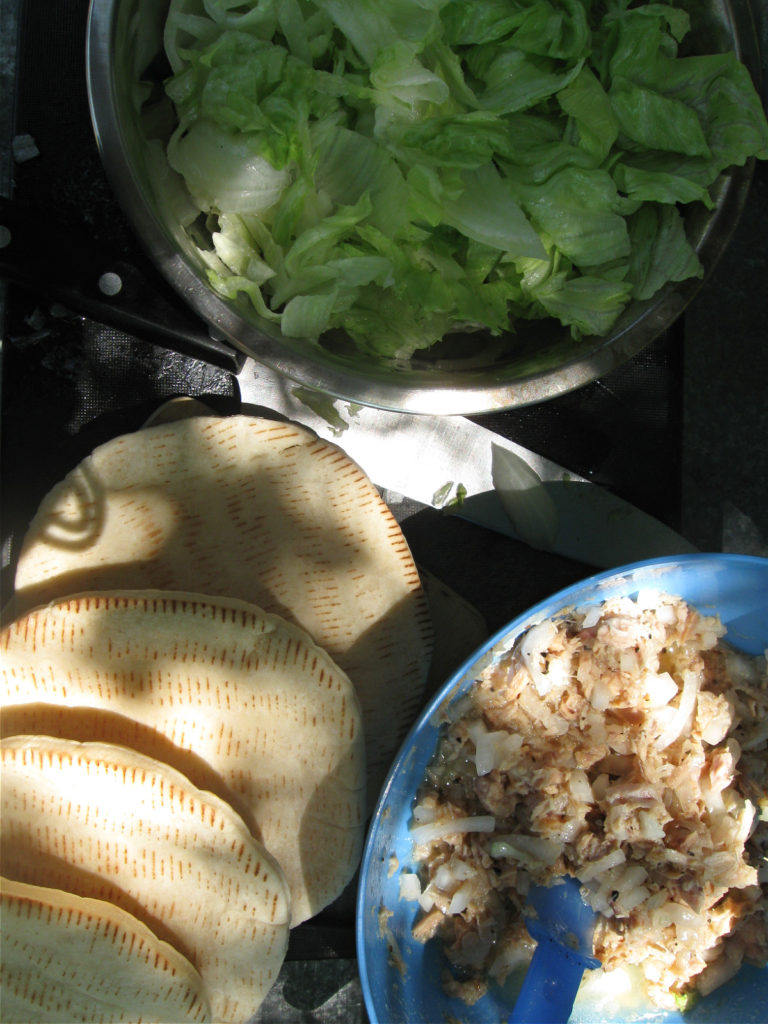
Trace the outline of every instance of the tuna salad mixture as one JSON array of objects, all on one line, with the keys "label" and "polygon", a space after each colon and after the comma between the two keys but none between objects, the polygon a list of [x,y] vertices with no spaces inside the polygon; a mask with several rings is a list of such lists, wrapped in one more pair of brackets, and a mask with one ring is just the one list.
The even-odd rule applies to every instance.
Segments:
[{"label": "tuna salad mixture", "polygon": [[605,971],[638,965],[649,1001],[663,1008],[686,1006],[733,976],[743,961],[765,964],[768,957],[768,682],[765,657],[746,656],[726,644],[722,624],[671,595],[645,591],[633,599],[611,599],[598,606],[570,610],[533,626],[487,669],[451,714],[414,809],[412,835],[418,872],[401,877],[401,896],[420,902],[413,934],[422,941],[441,941],[451,967],[445,977],[450,990],[470,1002],[482,995],[490,979],[502,982],[511,970],[527,963],[534,947],[521,915],[530,883],[549,883],[567,874],[579,878],[583,898],[599,913],[593,948]]}]

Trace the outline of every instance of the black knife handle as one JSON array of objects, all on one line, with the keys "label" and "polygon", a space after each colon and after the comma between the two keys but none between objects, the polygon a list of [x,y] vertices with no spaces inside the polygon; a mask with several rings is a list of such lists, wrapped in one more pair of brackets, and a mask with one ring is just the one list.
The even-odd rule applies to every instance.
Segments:
[{"label": "black knife handle", "polygon": [[84,224],[65,224],[41,209],[0,196],[0,276],[65,307],[75,313],[128,334],[235,373],[242,369],[246,356],[225,341],[212,337],[206,324],[182,300],[149,261],[135,255],[120,256],[89,238]]}]

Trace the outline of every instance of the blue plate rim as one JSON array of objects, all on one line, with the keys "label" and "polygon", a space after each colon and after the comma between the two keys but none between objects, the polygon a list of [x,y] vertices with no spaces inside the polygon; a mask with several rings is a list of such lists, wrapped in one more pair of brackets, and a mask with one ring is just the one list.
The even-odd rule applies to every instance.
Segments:
[{"label": "blue plate rim", "polygon": [[401,744],[384,781],[367,829],[358,881],[355,909],[355,928],[358,970],[365,1007],[372,1022],[378,1020],[373,998],[364,946],[365,916],[371,912],[365,900],[372,861],[371,852],[375,845],[382,818],[387,809],[387,798],[415,738],[424,726],[439,713],[441,708],[461,686],[470,671],[476,673],[476,666],[500,644],[507,645],[525,628],[545,613],[551,614],[552,606],[566,608],[573,604],[573,596],[584,590],[606,587],[609,583],[644,571],[658,569],[660,573],[679,567],[693,566],[732,567],[754,568],[768,575],[768,558],[756,555],[716,552],[697,552],[640,560],[587,575],[542,599],[498,629],[467,657],[429,699],[411,726]]}]

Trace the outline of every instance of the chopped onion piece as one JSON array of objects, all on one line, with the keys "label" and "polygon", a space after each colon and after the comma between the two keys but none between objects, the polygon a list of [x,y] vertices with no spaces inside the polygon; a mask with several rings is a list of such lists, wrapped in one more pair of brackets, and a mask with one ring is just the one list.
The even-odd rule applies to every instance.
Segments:
[{"label": "chopped onion piece", "polygon": [[422,895],[421,883],[418,874],[411,872],[403,872],[399,877],[399,895],[401,899],[412,901],[418,901]]},{"label": "chopped onion piece", "polygon": [[621,876],[621,888],[626,890],[631,889],[645,881],[647,877],[647,870],[640,864],[631,864],[626,867]]},{"label": "chopped onion piece", "polygon": [[419,898],[418,902],[421,909],[426,913],[427,913],[434,907],[435,903],[434,897],[428,886]]},{"label": "chopped onion piece", "polygon": [[601,712],[606,710],[611,702],[611,693],[607,682],[601,679],[596,681],[589,696],[591,706],[597,711]]},{"label": "chopped onion piece", "polygon": [[435,874],[433,881],[436,888],[443,892],[451,891],[454,885],[455,877],[452,871],[448,865],[443,864],[439,866]]},{"label": "chopped onion piece", "polygon": [[583,803],[590,804],[594,801],[594,798],[591,785],[586,772],[582,769],[575,769],[571,774],[569,778],[569,784],[570,790],[575,799]]},{"label": "chopped onion piece", "polygon": [[451,899],[448,909],[449,914],[460,914],[465,910],[469,904],[471,893],[471,884],[465,883],[456,890]]},{"label": "chopped onion piece", "polygon": [[752,831],[756,816],[756,810],[755,806],[751,801],[747,799],[737,818],[737,829],[735,837],[736,842],[740,845],[746,842]]},{"label": "chopped onion piece", "polygon": [[455,879],[463,881],[475,877],[479,870],[474,866],[459,858],[460,857],[453,856],[450,861],[450,868]]},{"label": "chopped onion piece", "polygon": [[444,838],[448,836],[468,832],[477,832],[481,833],[492,832],[495,827],[495,817],[491,815],[480,815],[468,817],[460,817],[411,827],[411,835],[413,842],[419,845]]},{"label": "chopped onion piece", "polygon": [[606,871],[626,861],[626,856],[622,849],[618,847],[602,857],[586,865],[581,871],[579,875],[580,881],[586,882],[596,877]]},{"label": "chopped onion piece", "polygon": [[492,857],[500,859],[504,858],[518,861],[530,867],[534,867],[542,865],[550,866],[555,863],[561,851],[561,845],[538,837],[525,835],[504,835],[499,837],[491,844],[490,853]]},{"label": "chopped onion piece", "polygon": [[712,818],[717,815],[726,815],[725,804],[721,792],[707,785],[703,779],[700,787],[701,794],[708,812]]},{"label": "chopped onion piece", "polygon": [[518,752],[522,744],[522,737],[502,730],[491,732],[485,731],[475,739],[476,750],[475,755],[475,763],[477,775],[482,776],[495,769],[502,769],[512,756]]},{"label": "chopped onion piece", "polygon": [[696,697],[699,686],[699,676],[694,672],[689,670],[683,672],[683,686],[678,706],[669,718],[658,739],[656,745],[659,750],[665,749],[683,733],[695,709]]},{"label": "chopped onion piece", "polygon": [[[641,810],[637,813],[640,826],[640,834],[643,840],[663,841],[665,837],[664,822],[659,817],[658,813],[654,811]],[[669,815],[665,814],[665,820],[669,820]]]},{"label": "chopped onion piece", "polygon": [[434,821],[437,816],[436,808],[423,804],[419,804],[414,807],[413,814],[414,820],[419,823],[426,823]]},{"label": "chopped onion piece", "polygon": [[664,906],[654,913],[654,923],[658,922],[662,928],[667,924],[673,924],[679,941],[686,942],[696,938],[696,933],[705,925],[705,921],[689,907],[669,900]]},{"label": "chopped onion piece", "polygon": [[590,629],[598,623],[602,614],[602,606],[598,605],[589,605],[584,612],[581,627],[583,629]]},{"label": "chopped onion piece", "polygon": [[551,620],[546,619],[530,628],[523,638],[520,649],[522,660],[534,683],[536,689],[540,696],[545,696],[551,688],[554,680],[543,672],[541,664],[542,655],[547,649],[557,634],[557,628]]},{"label": "chopped onion piece", "polygon": [[626,915],[639,906],[651,895],[646,886],[642,885],[638,885],[631,889],[621,892],[619,898],[614,904],[615,911],[618,916]]},{"label": "chopped onion piece", "polygon": [[660,673],[648,672],[643,676],[642,683],[650,708],[659,708],[667,706],[678,693],[678,687],[671,675],[667,672]]}]

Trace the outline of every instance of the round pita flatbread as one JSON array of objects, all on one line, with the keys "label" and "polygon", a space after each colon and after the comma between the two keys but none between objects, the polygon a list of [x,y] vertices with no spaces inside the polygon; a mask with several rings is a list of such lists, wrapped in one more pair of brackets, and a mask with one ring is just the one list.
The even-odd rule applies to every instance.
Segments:
[{"label": "round pita flatbread", "polygon": [[292,927],[313,916],[338,897],[351,880],[359,862],[365,827],[365,748],[359,702],[349,679],[301,628],[235,599],[211,599],[173,592],[80,595],[32,611],[0,632],[0,701],[2,734],[40,733],[69,739],[115,742],[172,765],[200,788],[210,790],[232,805],[280,864],[291,891]]},{"label": "round pita flatbread", "polygon": [[114,904],[135,917],[189,960],[203,979],[214,1020],[222,1023],[244,1021],[257,1009],[276,980],[287,950],[290,916],[289,892],[280,868],[228,804],[192,785],[184,776],[167,765],[118,745],[77,743],[43,736],[18,736],[0,742],[2,821],[0,852],[2,874],[12,880],[58,889]]},{"label": "round pita flatbread", "polygon": [[81,1022],[91,1024],[94,1020],[117,1022],[153,1021],[157,1024],[203,1024],[212,1020],[203,982],[193,965],[132,915],[107,902],[78,896],[64,891],[0,878],[0,904],[3,926],[0,1003],[5,1024],[36,1022]]},{"label": "round pita flatbread", "polygon": [[394,755],[421,705],[433,641],[428,607],[416,567],[400,527],[369,478],[341,449],[297,425],[243,415],[231,417],[192,417],[119,437],[98,448],[46,496],[28,531],[17,565],[15,614],[74,593],[97,590],[168,589],[239,598],[292,621],[306,630],[352,680],[361,701],[367,742],[368,806],[372,806]]}]

